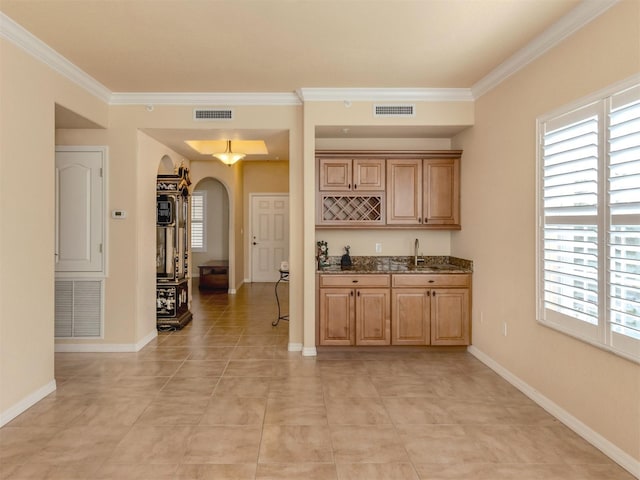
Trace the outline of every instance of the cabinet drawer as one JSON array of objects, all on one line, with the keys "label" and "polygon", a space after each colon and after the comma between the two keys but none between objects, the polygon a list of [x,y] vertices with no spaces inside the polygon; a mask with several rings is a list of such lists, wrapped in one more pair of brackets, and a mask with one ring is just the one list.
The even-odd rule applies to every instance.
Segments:
[{"label": "cabinet drawer", "polygon": [[467,274],[401,274],[401,275],[392,275],[392,287],[469,287],[471,282],[471,276]]},{"label": "cabinet drawer", "polygon": [[342,274],[338,274],[334,275],[320,275],[320,287],[390,287],[390,276],[383,274],[360,275]]}]

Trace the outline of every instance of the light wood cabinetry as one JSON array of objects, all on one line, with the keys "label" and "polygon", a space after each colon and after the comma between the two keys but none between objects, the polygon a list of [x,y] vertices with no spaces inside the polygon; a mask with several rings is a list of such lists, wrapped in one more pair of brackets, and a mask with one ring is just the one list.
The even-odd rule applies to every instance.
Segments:
[{"label": "light wood cabinetry", "polygon": [[321,228],[334,228],[339,227],[398,228],[460,229],[460,151],[347,151],[326,150],[317,152],[317,200],[316,225]]},{"label": "light wood cabinetry", "polygon": [[446,226],[450,228],[459,227],[460,194],[459,179],[459,159],[453,158],[446,159],[392,159],[387,161],[387,213],[386,224],[391,225],[416,225],[425,227],[442,228]]},{"label": "light wood cabinetry", "polygon": [[470,311],[469,304],[470,298],[471,276],[464,274],[439,274],[435,275],[409,274],[407,275],[392,275],[392,345],[468,345],[470,341]]},{"label": "light wood cabinetry", "polygon": [[321,158],[318,160],[319,172],[319,191],[326,191],[342,192],[347,191],[383,191],[385,188],[385,167],[384,160],[380,159],[355,159],[333,158]]},{"label": "light wood cabinetry", "polygon": [[389,275],[320,275],[319,302],[319,345],[390,345],[390,280]]}]

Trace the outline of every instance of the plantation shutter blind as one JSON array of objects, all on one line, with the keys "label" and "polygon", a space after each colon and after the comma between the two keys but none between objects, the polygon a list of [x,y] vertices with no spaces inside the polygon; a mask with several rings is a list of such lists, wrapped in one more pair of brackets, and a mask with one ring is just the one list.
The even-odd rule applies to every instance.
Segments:
[{"label": "plantation shutter blind", "polygon": [[194,191],[191,200],[191,245],[192,251],[205,251],[205,206],[206,194],[202,191]]},{"label": "plantation shutter blind", "polygon": [[598,240],[599,232],[599,206],[598,202],[599,176],[598,160],[601,143],[599,136],[600,113],[596,105],[590,105],[580,109],[545,122],[543,136],[543,244],[544,256],[543,279],[545,315],[549,321],[556,323],[569,323],[583,335],[593,338],[598,336],[598,288],[600,277]]},{"label": "plantation shutter blind", "polygon": [[625,350],[638,348],[619,335],[640,340],[640,85],[618,94],[610,98],[609,129],[609,169],[608,200],[610,212],[608,233],[610,282],[609,289],[609,319],[613,344]]}]

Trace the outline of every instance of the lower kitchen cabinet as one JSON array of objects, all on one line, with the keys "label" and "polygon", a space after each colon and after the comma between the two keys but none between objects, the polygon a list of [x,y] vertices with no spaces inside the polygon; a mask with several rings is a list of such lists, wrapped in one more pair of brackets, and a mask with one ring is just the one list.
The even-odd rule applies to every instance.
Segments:
[{"label": "lower kitchen cabinet", "polygon": [[431,345],[468,345],[470,342],[470,337],[469,326],[470,322],[469,311],[469,289],[451,289],[440,288],[431,290]]},{"label": "lower kitchen cabinet", "polygon": [[392,293],[392,316],[393,320],[392,333],[392,344],[397,345],[428,345],[430,341],[430,290],[422,288],[404,288],[400,289],[394,289]]},{"label": "lower kitchen cabinet", "polygon": [[391,337],[390,332],[391,315],[389,275],[320,275],[319,302],[319,345],[345,346],[354,345],[389,345]]},{"label": "lower kitchen cabinet", "polygon": [[360,275],[319,275],[319,319],[318,323],[319,345],[335,346],[416,345],[431,345],[438,346],[470,344],[470,298],[471,274],[397,274],[391,275],[364,274]]},{"label": "lower kitchen cabinet", "polygon": [[392,275],[392,345],[470,345],[470,297],[471,275],[463,274],[444,274],[426,275],[426,274]]}]

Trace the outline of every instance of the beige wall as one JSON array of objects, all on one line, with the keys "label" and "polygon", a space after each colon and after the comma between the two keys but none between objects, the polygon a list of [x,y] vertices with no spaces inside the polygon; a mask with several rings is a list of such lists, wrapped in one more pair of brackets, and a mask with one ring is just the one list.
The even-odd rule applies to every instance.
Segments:
[{"label": "beige wall", "polygon": [[247,279],[251,278],[251,271],[250,258],[251,252],[249,235],[251,231],[251,223],[250,212],[251,206],[250,195],[254,193],[289,193],[289,162],[283,161],[275,161],[271,160],[266,162],[243,162],[243,176],[244,202],[245,206],[244,211],[244,231],[247,232],[247,241],[244,242],[243,249],[245,261],[245,267],[244,278]]},{"label": "beige wall", "polygon": [[[640,1],[622,2],[477,101],[475,127],[454,140],[454,147],[464,149],[462,176],[462,202],[463,230],[452,234],[452,254],[474,260],[473,342],[475,347],[583,423],[635,459],[640,459],[640,366],[536,323],[535,310],[535,235],[536,117],[640,72]],[[508,336],[501,335],[503,321],[508,324]]]},{"label": "beige wall", "polygon": [[[53,358],[54,350],[53,316],[54,268],[53,244],[54,238],[54,109],[56,101],[100,125],[107,125],[108,108],[101,101],[52,72],[48,68],[5,40],[0,38],[0,173],[0,425],[55,387]],[[31,195],[25,195],[26,187]]]}]

